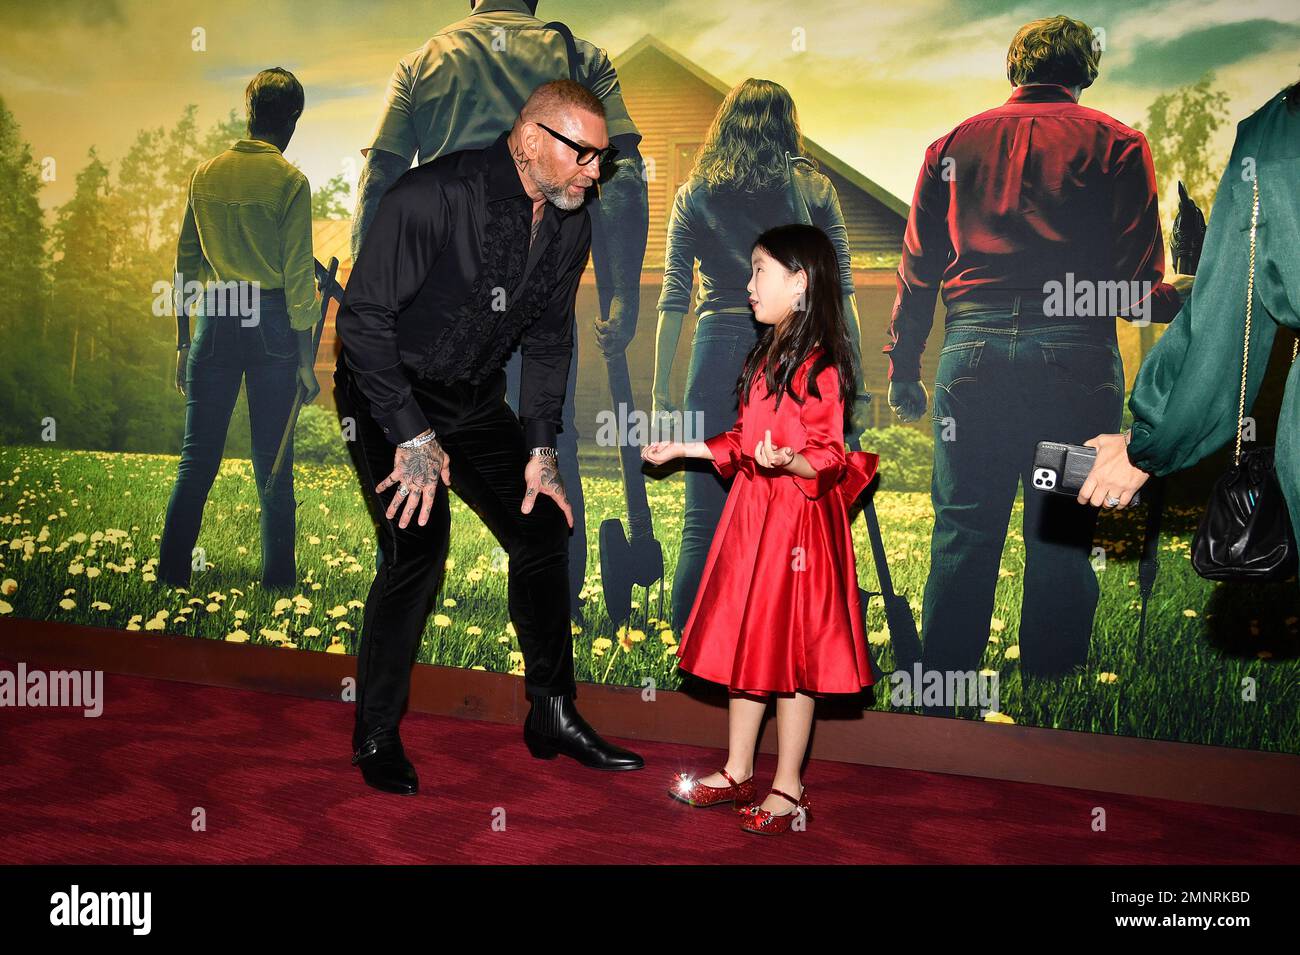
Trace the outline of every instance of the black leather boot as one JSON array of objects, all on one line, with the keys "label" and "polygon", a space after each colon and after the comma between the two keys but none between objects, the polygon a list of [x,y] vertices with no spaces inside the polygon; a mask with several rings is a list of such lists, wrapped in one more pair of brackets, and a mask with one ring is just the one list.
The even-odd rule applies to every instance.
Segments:
[{"label": "black leather boot", "polygon": [[572,695],[546,696],[529,696],[531,708],[524,725],[525,742],[533,756],[542,759],[552,759],[557,753],[569,756],[585,766],[606,770],[630,770],[644,768],[642,756],[604,741],[576,710]]},{"label": "black leather boot", "polygon": [[385,792],[402,795],[415,795],[418,790],[418,778],[414,767],[406,757],[396,729],[380,729],[369,733],[357,749],[351,762],[360,768],[365,782],[372,787]]}]

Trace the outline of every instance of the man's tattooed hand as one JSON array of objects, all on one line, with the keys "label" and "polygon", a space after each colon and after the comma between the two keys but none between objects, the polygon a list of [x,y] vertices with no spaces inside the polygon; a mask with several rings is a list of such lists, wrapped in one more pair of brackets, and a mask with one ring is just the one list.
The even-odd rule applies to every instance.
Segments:
[{"label": "man's tattooed hand", "polygon": [[574,526],[572,510],[555,459],[547,456],[531,456],[525,471],[525,479],[526,487],[521,508],[522,513],[530,513],[539,493],[549,495],[564,512],[570,529]]},{"label": "man's tattooed hand", "polygon": [[418,523],[422,526],[426,524],[430,515],[440,480],[450,486],[450,462],[447,454],[436,439],[414,449],[396,448],[393,471],[374,488],[379,494],[391,487],[397,487],[386,512],[386,517],[391,520],[402,509],[399,526],[406,529],[412,516],[419,510]]}]

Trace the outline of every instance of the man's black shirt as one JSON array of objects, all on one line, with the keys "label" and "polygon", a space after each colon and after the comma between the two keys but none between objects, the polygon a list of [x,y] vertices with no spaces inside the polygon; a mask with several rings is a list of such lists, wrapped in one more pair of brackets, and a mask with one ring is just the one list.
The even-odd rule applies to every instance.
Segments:
[{"label": "man's black shirt", "polygon": [[591,224],[585,206],[568,212],[547,201],[536,241],[528,248],[533,209],[507,147],[508,130],[488,147],[449,154],[405,172],[382,198],[353,268],[336,321],[342,360],[370,405],[372,415],[395,445],[431,427],[411,391],[414,378],[431,382],[480,381],[502,369],[517,344],[521,345],[520,418],[528,447],[555,445],[571,362],[576,291],[591,248]]}]

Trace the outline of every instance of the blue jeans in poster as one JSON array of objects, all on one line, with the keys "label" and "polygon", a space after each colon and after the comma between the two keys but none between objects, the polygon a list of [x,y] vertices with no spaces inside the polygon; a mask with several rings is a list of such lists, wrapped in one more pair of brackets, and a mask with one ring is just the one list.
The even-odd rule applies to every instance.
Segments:
[{"label": "blue jeans in poster", "polygon": [[[700,441],[734,427],[738,411],[736,383],[747,355],[759,338],[760,326],[749,311],[743,312],[706,312],[699,317],[694,334],[682,408],[684,425],[694,427],[698,422],[698,431],[687,439]],[[685,491],[681,543],[672,586],[672,629],[680,634],[692,609],[707,556],[731,485],[722,479],[711,461],[687,460],[684,464]]]},{"label": "blue jeans in poster", "polygon": [[[160,547],[158,579],[173,586],[189,586],[193,556],[208,495],[220,466],[230,421],[242,383],[246,385],[251,434],[252,462],[260,513],[262,585],[269,588],[293,587],[296,583],[295,538],[296,533],[292,436],[274,488],[269,493],[264,489],[291,411],[298,383],[297,338],[289,323],[282,290],[261,290],[257,323],[245,327],[240,317],[199,314],[187,362],[186,425],[177,478],[170,497]],[[223,514],[225,520],[242,521],[241,514]]]},{"label": "blue jeans in poster", "polygon": [[1119,431],[1125,382],[1112,319],[1051,318],[1006,307],[953,305],[948,314],[933,394],[934,463],[932,493],[935,518],[923,611],[923,667],[927,670],[977,671],[988,640],[999,568],[1018,485],[1024,486],[1023,530],[1025,563],[1018,635],[1022,674],[1054,677],[1086,662],[1100,586],[1090,559],[1098,509],[1077,503],[1072,497],[1034,489],[1032,475],[1036,443],[1045,440],[1079,444],[1099,434]]}]

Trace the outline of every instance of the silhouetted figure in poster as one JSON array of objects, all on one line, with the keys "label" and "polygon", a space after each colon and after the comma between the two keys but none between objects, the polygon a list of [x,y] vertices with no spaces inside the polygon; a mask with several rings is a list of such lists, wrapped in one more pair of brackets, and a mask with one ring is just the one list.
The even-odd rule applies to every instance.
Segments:
[{"label": "silhouetted figure in poster", "polygon": [[[187,398],[185,434],[176,481],[169,502],[160,545],[158,579],[174,586],[189,586],[193,566],[206,561],[194,553],[206,500],[219,468],[232,412],[242,383],[246,384],[254,471],[260,503],[263,587],[288,589],[296,584],[292,435],[277,479],[269,491],[266,486],[300,383],[306,390],[306,403],[320,391],[315,375],[312,328],[321,317],[316,295],[309,182],[283,155],[305,106],[303,88],[290,72],[276,68],[259,72],[246,89],[248,136],[197,168],[191,180],[175,265],[178,295],[190,281],[202,283],[208,290],[198,299],[197,324],[192,343],[185,308],[177,308],[178,332],[177,389]],[[239,305],[254,304],[251,315],[239,311]]]},{"label": "silhouetted figure in poster", "polygon": [[[1009,47],[1006,70],[1014,89],[1007,102],[961,123],[927,149],[910,212],[891,323],[889,403],[905,421],[919,418],[928,404],[919,365],[941,286],[948,315],[934,393],[933,533],[923,612],[923,669],[943,673],[977,671],[989,636],[996,583],[1018,482],[1031,490],[1034,450],[1040,439],[1077,444],[1119,426],[1125,385],[1114,318],[1168,322],[1179,307],[1178,292],[1163,281],[1164,261],[1152,159],[1145,136],[1109,116],[1078,104],[1079,95],[1096,79],[1100,54],[1092,31],[1079,21],[1057,16],[1022,26]],[[1055,676],[1086,662],[1099,589],[1090,557],[1097,512],[1060,495],[1025,493],[1023,528],[1025,564],[1019,631],[1021,670],[1026,675]]]},{"label": "silhouetted figure in poster", "polygon": [[[607,355],[622,353],[635,332],[649,209],[638,147],[641,137],[626,109],[615,69],[604,49],[575,37],[572,63],[564,34],[536,18],[537,0],[480,0],[470,3],[472,14],[440,30],[422,47],[402,58],[390,79],[385,105],[365,155],[353,228],[352,247],[354,262],[381,196],[417,157],[421,165],[449,152],[486,147],[513,121],[527,97],[543,82],[572,77],[598,97],[604,106],[610,144],[618,150],[609,174],[589,190],[587,206],[592,223],[592,258],[602,310],[595,323],[598,344]],[[571,606],[579,620],[587,563],[585,501],[578,463],[574,396],[579,355],[575,347],[557,446],[575,520],[569,546]],[[516,351],[507,364],[507,400],[518,413],[522,356]]]},{"label": "silhouetted figure in poster", "polygon": [[[835,186],[806,160],[790,163],[787,157],[799,157],[804,149],[794,102],[785,88],[771,81],[749,78],[732,89],[719,107],[687,181],[677,191],[669,217],[663,286],[659,300],[654,383],[655,416],[681,411],[681,421],[700,428],[693,441],[728,429],[737,416],[736,380],[763,327],[755,320],[747,286],[751,276],[750,254],[754,239],[771,227],[800,221],[804,208],[835,246],[843,310],[857,370],[856,391],[865,396],[861,375],[859,323],[846,229]],[[680,634],[694,601],[704,564],[728,494],[728,484],[711,467],[686,467],[682,538],[672,589],[672,628]],[[690,310],[693,273],[698,262],[700,277],[696,324],[681,409],[670,395],[671,372],[686,311]]]}]

